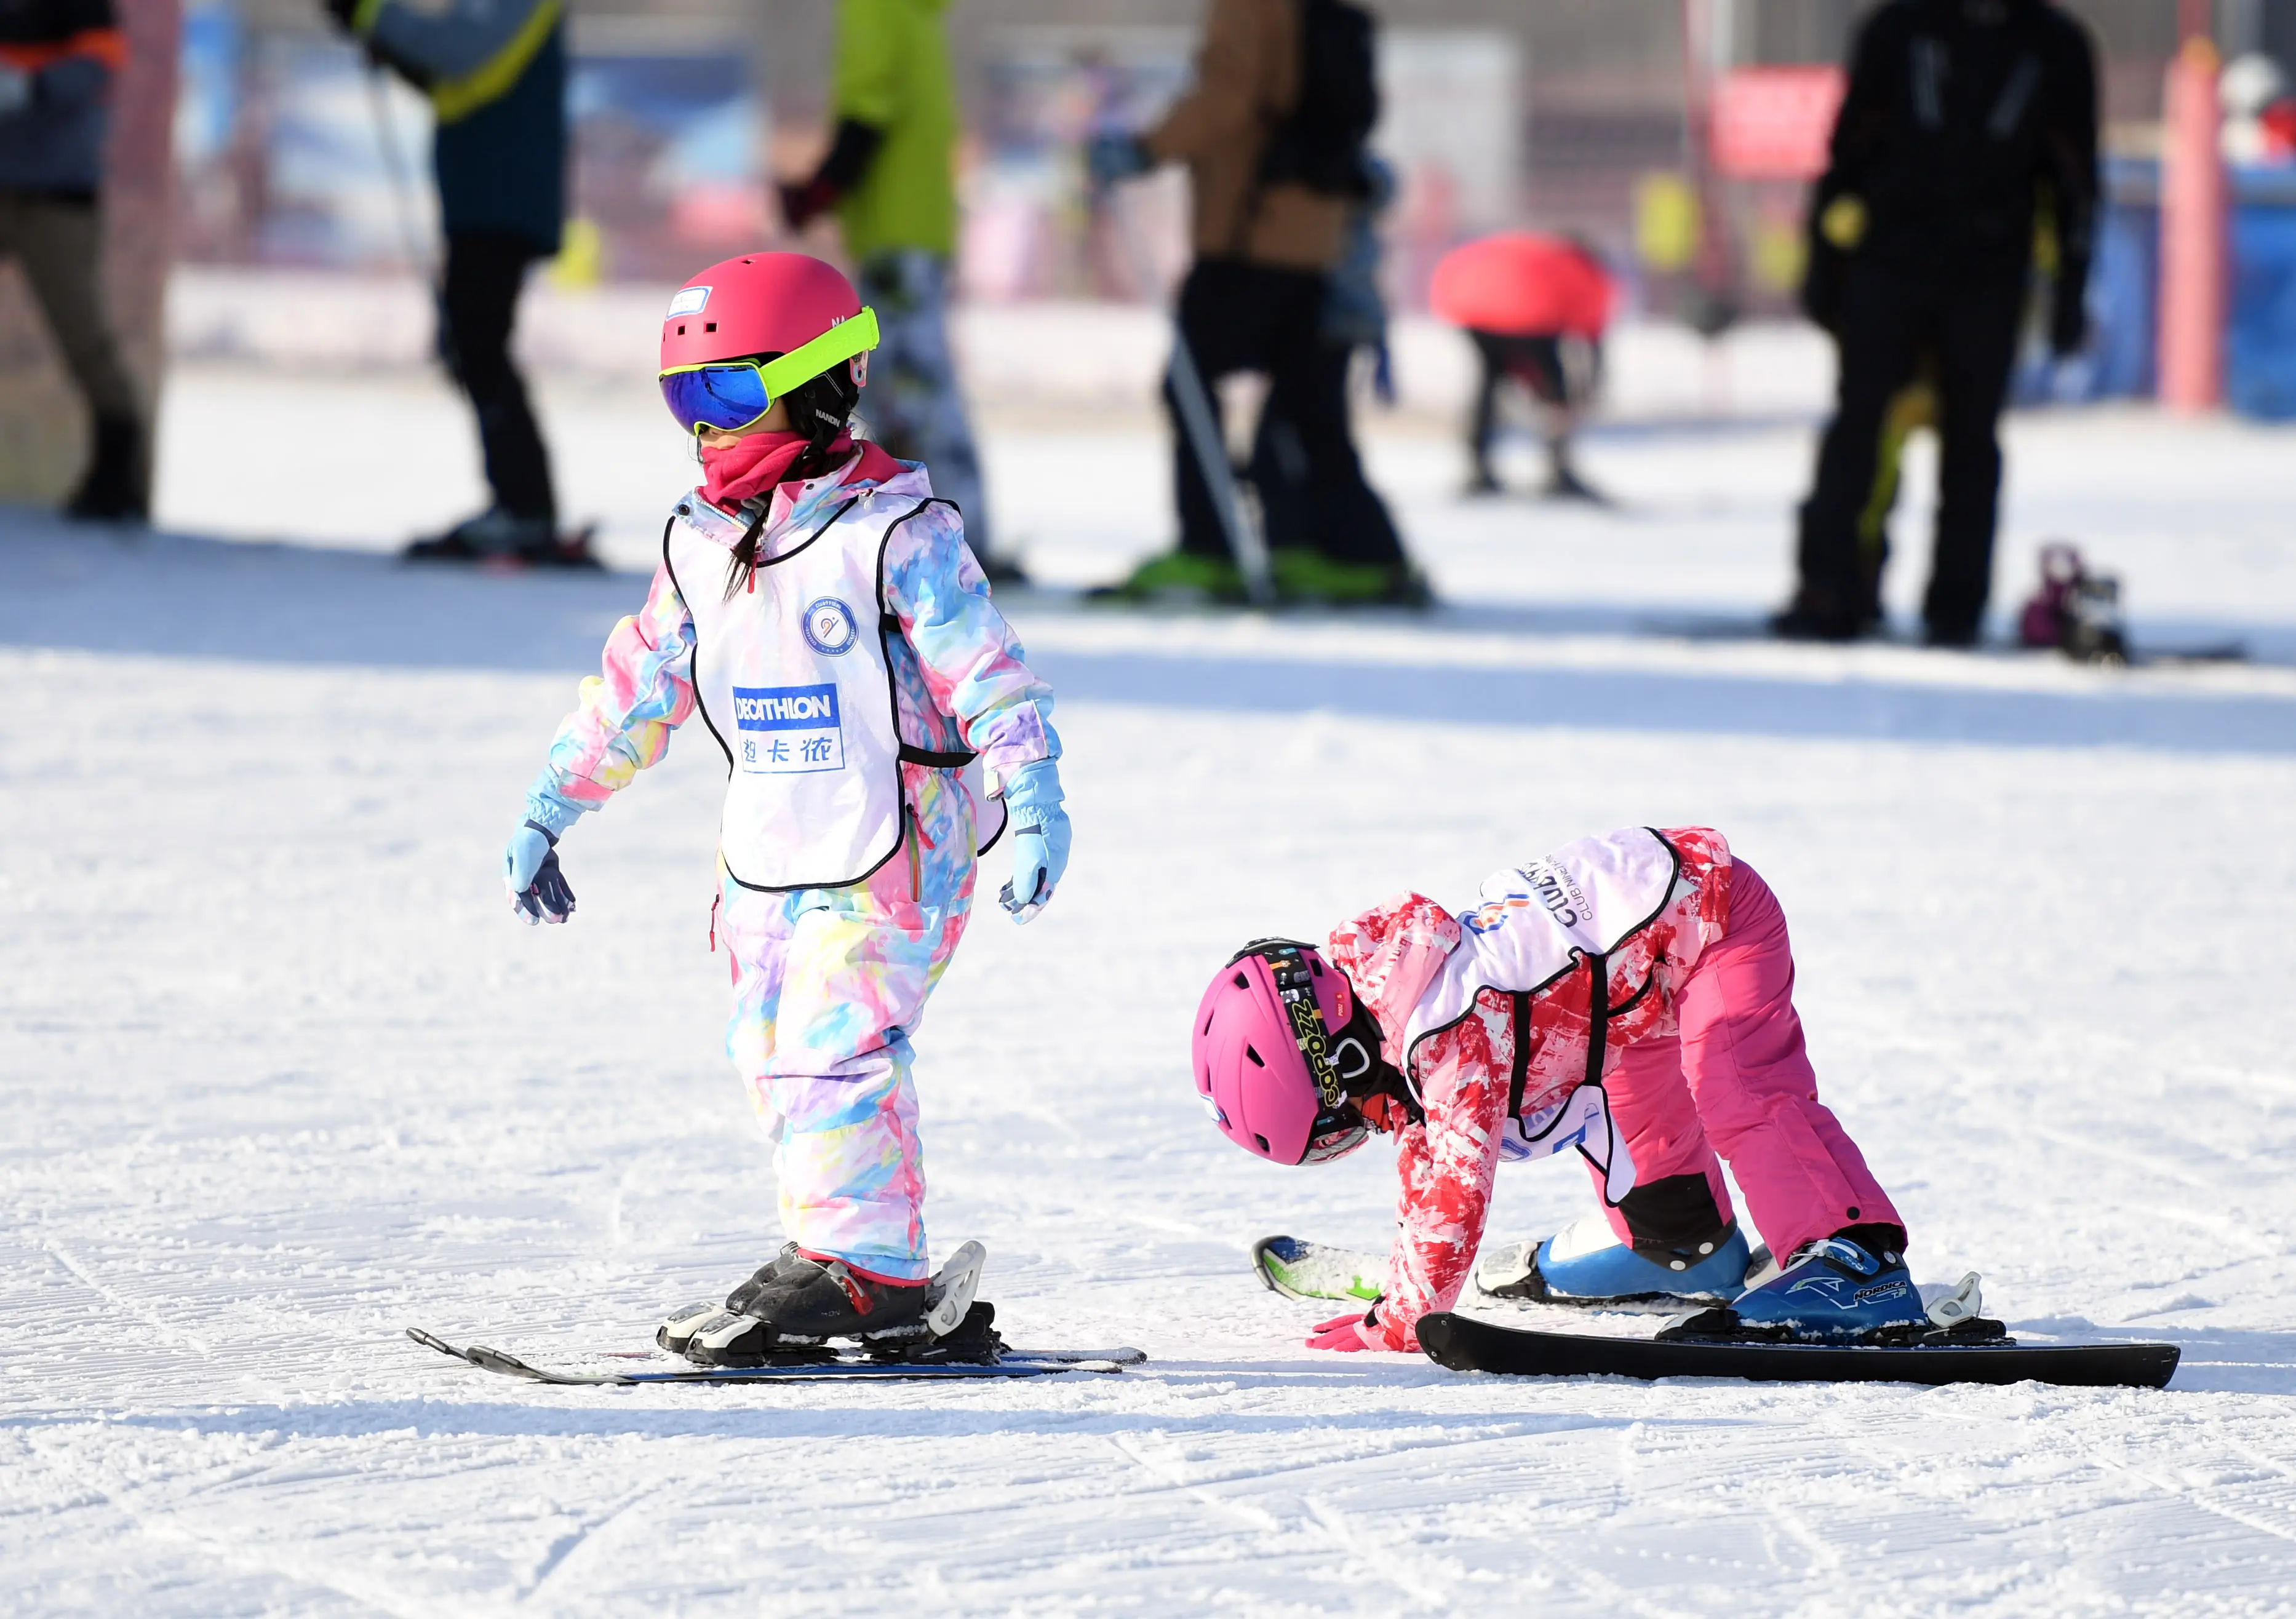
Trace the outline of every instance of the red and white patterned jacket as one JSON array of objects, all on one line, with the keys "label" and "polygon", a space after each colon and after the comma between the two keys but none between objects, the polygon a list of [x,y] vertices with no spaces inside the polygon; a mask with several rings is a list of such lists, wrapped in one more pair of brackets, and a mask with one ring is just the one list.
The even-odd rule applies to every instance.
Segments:
[{"label": "red and white patterned jacket", "polygon": [[1485,880],[1477,907],[1456,916],[1417,893],[1401,895],[1332,931],[1327,953],[1380,1022],[1385,1058],[1406,1075],[1426,1114],[1398,1133],[1399,1231],[1391,1250],[1384,1295],[1366,1337],[1374,1346],[1414,1351],[1419,1318],[1456,1302],[1481,1239],[1522,1036],[1520,1119],[1554,1118],[1589,1076],[1593,953],[1605,959],[1608,1007],[1601,1071],[1614,1069],[1620,1048],[1676,1034],[1676,1002],[1685,976],[1727,926],[1729,847],[1712,829],[1636,829],[1590,838]]}]

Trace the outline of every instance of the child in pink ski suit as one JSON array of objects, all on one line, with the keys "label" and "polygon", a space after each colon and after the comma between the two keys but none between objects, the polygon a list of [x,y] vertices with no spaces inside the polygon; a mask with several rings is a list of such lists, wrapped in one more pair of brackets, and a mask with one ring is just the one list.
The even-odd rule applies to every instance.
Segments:
[{"label": "child in pink ski suit", "polygon": [[[828,1263],[864,1317],[886,1288],[905,1293],[930,1276],[912,1046],[926,1002],[964,933],[974,895],[976,856],[1004,828],[1006,803],[984,792],[982,763],[1010,789],[1017,778],[1049,782],[1049,803],[1019,823],[1016,877],[1054,820],[1065,862],[1050,689],[1031,672],[967,544],[957,509],[933,499],[925,470],[837,430],[859,387],[839,364],[832,393],[808,382],[828,425],[817,430],[697,431],[706,478],[672,512],[644,607],[617,625],[529,792],[523,829],[550,841],[540,882],[555,874],[556,837],[664,756],[671,732],[700,709],[729,763],[711,942],[728,950],[734,1000],[726,1045],[775,1146],[781,1222],[802,1255]],[[758,255],[705,270],[672,306],[672,319],[705,309],[735,331],[745,288],[777,319],[797,289],[826,297],[831,312],[777,339],[769,322],[729,349],[789,350],[833,322],[866,317],[834,270],[795,255]],[[512,841],[512,899],[534,919],[537,902]],[[1056,868],[1010,907],[1024,921],[1050,896]],[[673,372],[682,324],[665,335],[665,379]],[[556,921],[573,908],[541,893],[541,913]],[[814,476],[791,471],[811,446]],[[740,383],[743,361],[720,367]]]},{"label": "child in pink ski suit", "polygon": [[1842,1236],[1888,1262],[1861,1282],[1899,1321],[1918,1316],[1915,1289],[1895,1290],[1906,1238],[1899,1216],[1835,1117],[1820,1101],[1792,998],[1793,968],[1784,916],[1769,887],[1709,828],[1632,829],[1586,839],[1487,879],[1476,905],[1456,915],[1416,893],[1394,898],[1332,931],[1326,953],[1374,1023],[1386,1084],[1358,1099],[1366,1124],[1398,1133],[1398,1222],[1382,1299],[1366,1316],[1326,1322],[1310,1344],[1326,1349],[1416,1349],[1415,1323],[1457,1301],[1477,1255],[1497,1163],[1577,1147],[1588,1160],[1620,1242],[1632,1245],[1636,1188],[1661,1190],[1659,1204],[1674,1223],[1721,1234],[1733,1216],[1717,1153],[1730,1161],[1757,1226],[1787,1265],[1805,1248]]}]

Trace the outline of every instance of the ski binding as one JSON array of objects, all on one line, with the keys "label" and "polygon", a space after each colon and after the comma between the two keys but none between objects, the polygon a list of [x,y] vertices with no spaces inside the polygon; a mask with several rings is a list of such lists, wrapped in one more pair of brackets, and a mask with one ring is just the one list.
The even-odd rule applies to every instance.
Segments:
[{"label": "ski binding", "polygon": [[1128,1346],[1099,1350],[1013,1350],[994,1329],[994,1305],[976,1301],[955,1332],[904,1345],[846,1349],[824,1345],[772,1356],[753,1366],[702,1367],[660,1350],[594,1353],[558,1363],[521,1356],[480,1345],[457,1345],[420,1328],[407,1328],[407,1337],[428,1348],[496,1374],[550,1385],[577,1386],[804,1381],[845,1378],[882,1381],[944,1378],[1003,1378],[1076,1372],[1111,1374],[1145,1362],[1145,1353]]}]

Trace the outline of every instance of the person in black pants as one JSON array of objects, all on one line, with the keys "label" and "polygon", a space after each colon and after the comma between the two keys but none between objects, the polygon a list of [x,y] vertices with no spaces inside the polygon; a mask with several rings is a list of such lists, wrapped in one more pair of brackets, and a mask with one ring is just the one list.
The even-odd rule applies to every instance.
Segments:
[{"label": "person in black pants", "polygon": [[[1293,0],[1208,0],[1195,85],[1141,135],[1105,131],[1093,139],[1086,158],[1095,185],[1106,186],[1174,161],[1190,169],[1193,265],[1180,291],[1179,339],[1204,383],[1244,370],[1268,377],[1259,480],[1270,498],[1268,564],[1277,594],[1325,601],[1414,600],[1424,588],[1405,562],[1390,520],[1365,480],[1349,430],[1346,382],[1349,343],[1325,331],[1333,276],[1350,257],[1350,233],[1374,187],[1363,143],[1376,118],[1372,17],[1353,4],[1300,5]],[[1175,422],[1178,545],[1144,560],[1123,581],[1095,593],[1122,599],[1243,599],[1248,585],[1226,536],[1169,377],[1163,396]]]},{"label": "person in black pants", "polygon": [[[491,510],[450,531],[449,539],[487,524],[531,526],[533,534],[515,536],[506,549],[523,550],[529,541],[555,544],[555,502],[547,455],[520,375],[508,355],[516,307],[527,271],[538,256],[531,240],[511,232],[479,229],[448,235],[440,297],[439,356],[471,401],[478,423],[487,478],[496,503]],[[437,541],[416,544],[436,549]]]},{"label": "person in black pants", "polygon": [[[1344,593],[1359,568],[1364,593],[1390,594],[1409,577],[1399,538],[1384,505],[1365,479],[1351,432],[1347,384],[1352,348],[1327,339],[1324,327],[1329,279],[1319,274],[1215,260],[1198,262],[1182,287],[1178,314],[1180,330],[1205,381],[1215,421],[1222,413],[1215,379],[1241,371],[1262,371],[1269,379],[1253,470],[1272,558],[1280,572],[1316,573],[1320,594]],[[1181,552],[1226,560],[1227,541],[1197,458],[1184,453],[1175,460]],[[1168,377],[1165,401],[1180,432],[1179,408]],[[1315,559],[1340,566],[1340,571],[1312,568]]]},{"label": "person in black pants", "polygon": [[562,543],[548,456],[509,348],[518,297],[530,266],[558,252],[565,203],[566,131],[563,8],[558,0],[450,0],[441,7],[418,7],[401,0],[324,0],[329,11],[383,64],[430,97],[436,123],[434,158],[445,248],[439,305],[440,358],[473,407],[492,496],[490,507],[436,537],[414,542],[406,554],[416,560],[504,560],[536,564],[587,564],[589,555],[581,542]]},{"label": "person in black pants", "polygon": [[2078,351],[2086,336],[2085,294],[2097,190],[2095,53],[2080,25],[2046,0],[1893,0],[1866,21],[1854,47],[1849,89],[1833,137],[1830,166],[1813,194],[1805,307],[1841,346],[1837,410],[1821,446],[1815,487],[1801,512],[1797,595],[1771,625],[1786,638],[1849,641],[1870,627],[1869,582],[1860,578],[1858,524],[1872,498],[1887,411],[1926,350],[1935,364],[1941,451],[1934,561],[1923,613],[1930,644],[1968,647],[1979,639],[1989,587],[2001,462],[1997,433],[2025,302],[2038,221],[2046,217],[2058,241],[2049,335],[2058,354]]},{"label": "person in black pants", "polygon": [[[1501,488],[1489,458],[1497,430],[1497,398],[1502,384],[1511,379],[1521,382],[1539,406],[1550,470],[1545,493],[1554,498],[1599,501],[1601,497],[1578,477],[1570,448],[1581,405],[1595,386],[1601,364],[1601,339],[1568,334],[1512,335],[1470,328],[1466,332],[1477,349],[1480,370],[1470,429],[1471,495],[1496,494]],[[1566,342],[1575,352],[1566,356]]]},{"label": "person in black pants", "polygon": [[151,488],[149,412],[140,386],[125,361],[109,307],[104,274],[102,194],[110,108],[126,46],[110,0],[10,0],[0,5],[0,258],[13,258],[22,271],[68,371],[90,412],[91,455],[64,512],[76,519],[139,523],[148,519]]}]

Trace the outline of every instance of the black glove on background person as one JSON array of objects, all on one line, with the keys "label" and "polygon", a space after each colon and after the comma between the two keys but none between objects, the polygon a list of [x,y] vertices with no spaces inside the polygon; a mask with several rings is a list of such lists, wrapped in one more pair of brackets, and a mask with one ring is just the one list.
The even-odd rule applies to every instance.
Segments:
[{"label": "black glove on background person", "polygon": [[840,120],[832,147],[811,178],[802,183],[783,183],[776,187],[784,219],[792,232],[800,230],[863,181],[884,139],[882,129],[851,118]]}]

